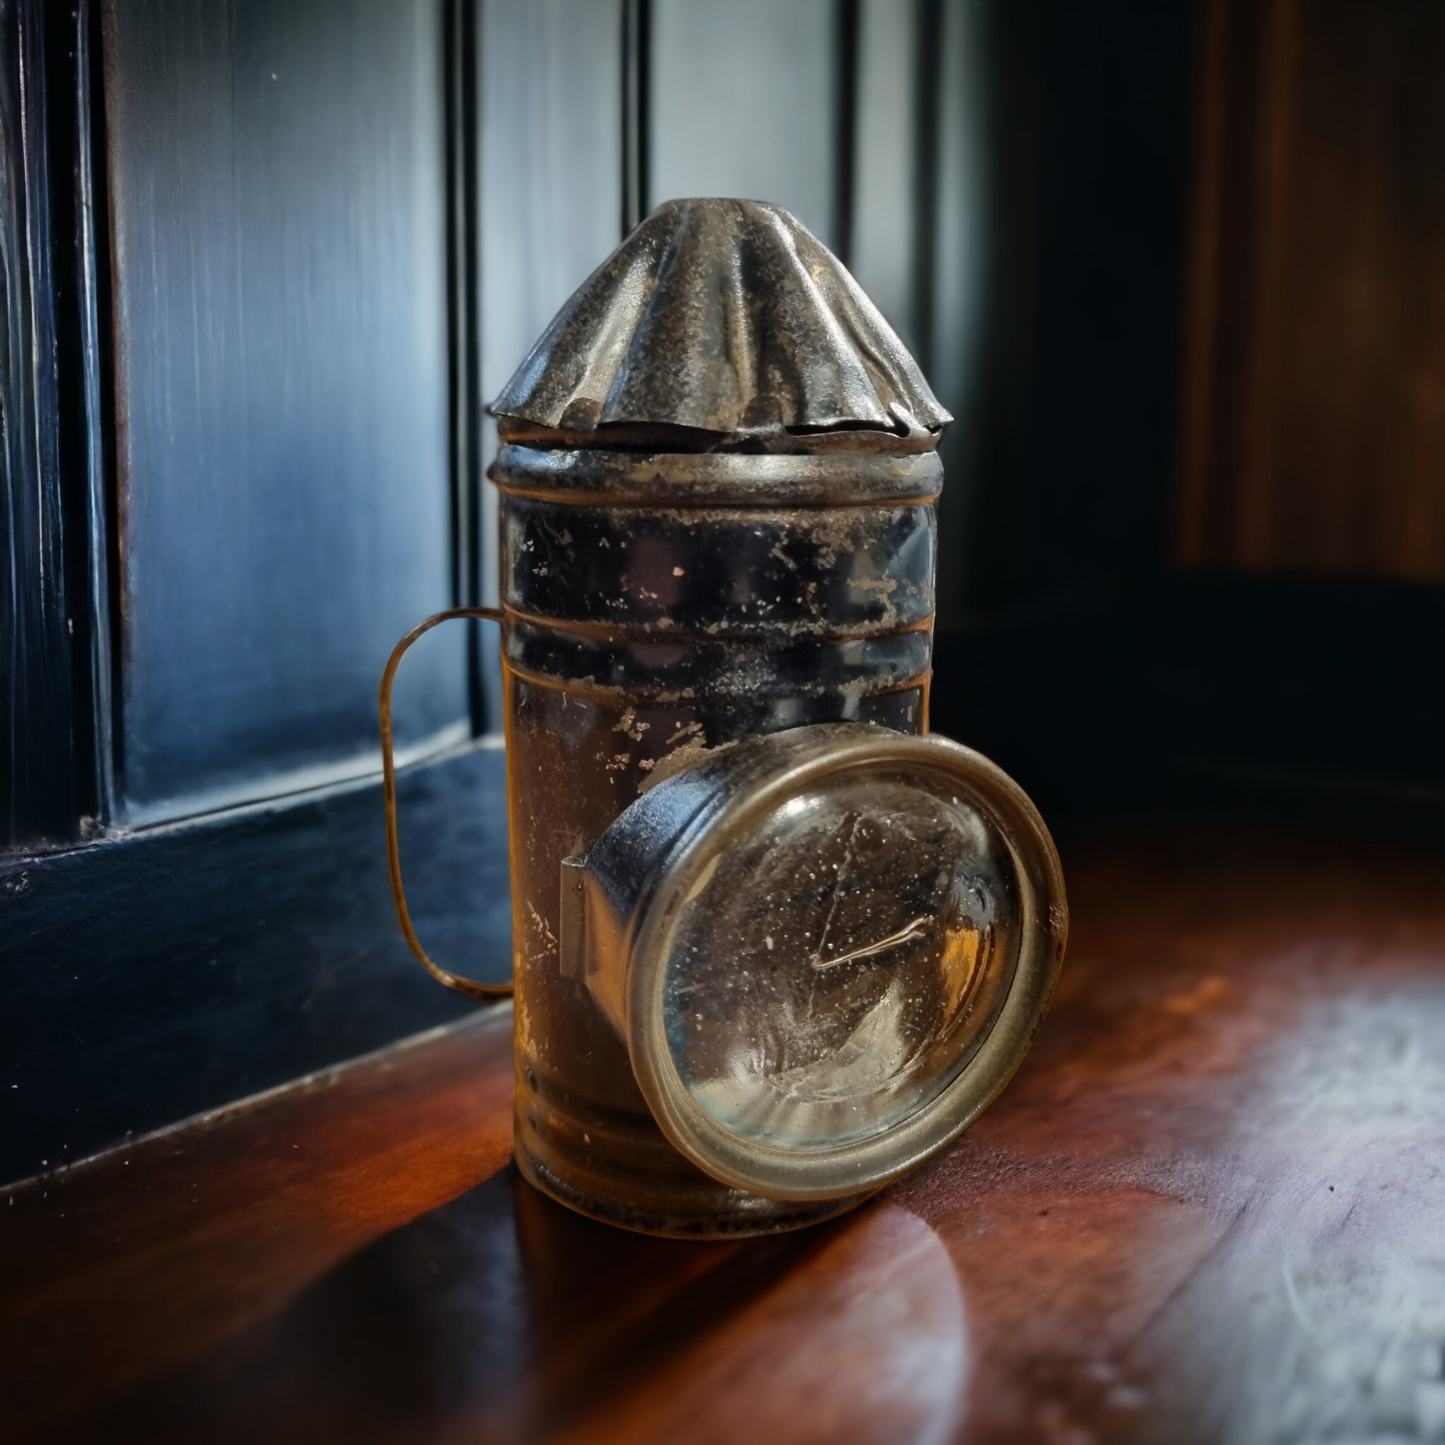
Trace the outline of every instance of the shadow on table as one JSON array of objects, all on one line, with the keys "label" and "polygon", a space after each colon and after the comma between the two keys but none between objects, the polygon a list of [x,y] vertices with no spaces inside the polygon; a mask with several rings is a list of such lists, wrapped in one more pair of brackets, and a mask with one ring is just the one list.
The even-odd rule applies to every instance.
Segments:
[{"label": "shadow on table", "polygon": [[110,1441],[383,1442],[470,1440],[820,1440],[907,1440],[934,1433],[957,1409],[964,1373],[962,1300],[948,1255],[932,1231],[908,1211],[882,1203],[808,1232],[723,1244],[683,1243],[626,1233],[579,1217],[531,1190],[510,1167],[467,1194],[380,1239],[315,1283],[274,1319],[90,1424],[84,1438]]}]

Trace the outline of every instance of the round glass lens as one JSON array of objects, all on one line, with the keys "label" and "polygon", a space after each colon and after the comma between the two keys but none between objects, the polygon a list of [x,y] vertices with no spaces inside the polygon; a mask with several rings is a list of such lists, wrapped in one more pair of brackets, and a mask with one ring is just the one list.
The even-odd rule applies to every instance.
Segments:
[{"label": "round glass lens", "polygon": [[666,949],[663,1021],[674,1066],[694,1102],[724,1129],[761,1146],[790,1150],[825,1150],[871,1138],[894,1127],[932,1100],[957,1077],[987,1034],[1009,990],[1019,952],[1022,920],[1011,853],[988,818],[947,778],[891,766],[847,771],[820,781],[735,830],[744,839],[716,856],[678,912]]}]

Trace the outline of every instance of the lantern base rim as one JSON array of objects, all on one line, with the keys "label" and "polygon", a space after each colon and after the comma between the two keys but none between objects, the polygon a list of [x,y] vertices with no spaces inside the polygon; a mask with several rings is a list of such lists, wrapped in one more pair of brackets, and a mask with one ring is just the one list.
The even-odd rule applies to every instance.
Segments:
[{"label": "lantern base rim", "polygon": [[[669,1188],[669,1180],[639,1180],[634,1173],[625,1182],[629,1197],[604,1191],[606,1181],[598,1175],[595,1158],[586,1172],[589,1188],[568,1179],[567,1160],[556,1157],[545,1163],[533,1146],[544,1143],[531,1132],[520,1109],[515,1128],[514,1159],[522,1178],[541,1193],[578,1214],[608,1225],[651,1236],[700,1241],[734,1240],[790,1232],[832,1219],[860,1205],[877,1190],[870,1190],[840,1198],[816,1201],[773,1200],[745,1193],[701,1174],[681,1187]],[[647,1194],[646,1203],[636,1196]]]}]

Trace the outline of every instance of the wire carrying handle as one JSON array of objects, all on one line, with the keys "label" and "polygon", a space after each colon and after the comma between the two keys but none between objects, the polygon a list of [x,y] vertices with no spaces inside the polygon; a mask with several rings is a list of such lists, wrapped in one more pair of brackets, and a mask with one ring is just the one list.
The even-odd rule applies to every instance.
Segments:
[{"label": "wire carrying handle", "polygon": [[405,898],[399,858],[391,694],[395,674],[404,655],[419,638],[441,623],[459,619],[481,619],[502,623],[503,615],[499,609],[487,607],[463,607],[440,612],[429,617],[406,634],[396,645],[389,658],[381,680],[379,699],[380,729],[383,765],[383,782],[389,875],[391,888],[402,932],[413,954],[432,976],[445,986],[485,1002],[497,1001],[513,996],[513,985],[483,983],[456,975],[438,965],[426,952],[415,932]]}]

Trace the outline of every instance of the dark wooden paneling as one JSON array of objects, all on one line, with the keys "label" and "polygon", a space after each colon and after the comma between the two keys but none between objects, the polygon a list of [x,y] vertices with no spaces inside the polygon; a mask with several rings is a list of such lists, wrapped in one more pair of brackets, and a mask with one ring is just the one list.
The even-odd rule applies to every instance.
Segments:
[{"label": "dark wooden paneling", "polygon": [[651,168],[652,204],[679,197],[733,196],[782,204],[827,244],[834,216],[836,33],[832,0],[794,0],[783,6],[768,0],[735,0],[720,6],[691,0],[652,0]]},{"label": "dark wooden paneling", "polygon": [[1181,564],[1278,574],[1445,582],[1445,171],[1445,8],[1415,0],[1209,0],[1202,9],[1183,455],[1174,551]]},{"label": "dark wooden paneling", "polygon": [[939,167],[941,148],[940,124],[944,60],[943,44],[944,0],[916,0],[915,52],[911,92],[914,127],[912,193],[912,311],[910,331],[915,355],[926,376],[937,376],[938,288],[938,267],[941,178]]},{"label": "dark wooden paneling", "polygon": [[1160,568],[1166,527],[1168,474],[1174,449],[1183,228],[1188,12],[1184,4],[1127,5],[1101,0],[1003,0],[972,11],[970,74],[982,93],[963,122],[973,128],[977,221],[963,248],[939,251],[940,268],[977,267],[972,304],[954,324],[970,327],[962,387],[942,449],[946,471],[940,518],[940,626],[974,628],[1117,593]]},{"label": "dark wooden paneling", "polygon": [[[330,775],[375,767],[375,680],[397,635],[453,598],[449,443],[445,80],[441,0],[372,0],[350,5],[290,0],[111,0],[106,9],[106,91],[113,226],[123,635],[122,787],[126,820],[141,824],[285,791]],[[469,731],[462,630],[415,663],[401,731],[413,743],[451,727]]]},{"label": "dark wooden paneling", "polygon": [[0,377],[0,738],[0,847],[62,843],[80,836],[82,816],[100,811],[101,797],[94,742],[88,536],[90,433],[84,388],[86,362],[94,357],[92,298],[83,269],[91,260],[88,218],[77,210],[78,197],[87,197],[88,133],[84,122],[88,27],[86,7],[17,2],[0,5]]},{"label": "dark wooden paneling", "polygon": [[625,237],[650,212],[651,68],[651,0],[621,0],[621,187],[620,236]]},{"label": "dark wooden paneling", "polygon": [[[9,861],[0,868],[0,1180],[90,1153],[130,1132],[139,1133],[331,1064],[462,1013],[474,1005],[434,983],[410,957],[397,926],[387,882],[380,788],[372,784],[325,798],[107,841],[71,852]],[[482,980],[507,977],[511,961],[503,755],[485,749],[401,774],[401,838],[408,895],[419,932],[433,955]]]},{"label": "dark wooden paneling", "polygon": [[1054,824],[1072,815],[1246,798],[1271,808],[1380,819],[1439,833],[1445,812],[1445,671],[1433,663],[1445,628],[1445,594],[1437,589],[1362,579],[1330,581],[1202,573],[1175,574],[1123,596],[939,635],[935,657],[935,727],[984,751],[1015,777]]},{"label": "dark wooden paneling", "polygon": [[[859,0],[852,172],[848,186],[853,201],[847,229],[849,269],[907,346],[913,347],[912,323],[914,318],[912,267],[916,168],[911,160],[918,131],[913,97],[917,59],[916,31],[917,5],[883,0]],[[839,42],[846,36],[840,24]]]},{"label": "dark wooden paneling", "polygon": [[[452,594],[456,606],[480,606],[484,551],[483,480],[487,459],[484,454],[483,413],[477,401],[482,342],[479,233],[480,127],[478,108],[478,0],[444,0],[444,42],[448,180],[448,313],[450,336],[449,390],[452,487]],[[473,734],[487,732],[490,683],[486,664],[495,654],[482,648],[482,627],[475,621],[466,623],[468,708]]]},{"label": "dark wooden paneling", "polygon": [[830,225],[830,247],[845,265],[851,265],[857,198],[859,99],[861,72],[860,46],[862,23],[861,0],[834,0],[833,58],[835,71],[833,101],[833,213]]},{"label": "dark wooden paneling", "polygon": [[1445,608],[1445,292],[1445,184],[1438,159],[1445,142],[1445,11],[1409,0],[1237,3],[1211,0],[1198,8],[1194,60],[1194,136],[1178,467],[1171,555],[1179,570],[1157,599],[1149,711],[1176,757],[1210,789],[1319,797],[1322,806],[1436,810],[1445,799],[1445,683],[1438,661]]},{"label": "dark wooden paneling", "polygon": [[1437,1437],[1445,1332],[1437,1281],[1445,1187],[1445,855],[1380,842],[1356,831],[1275,832],[1191,823],[1065,842],[1074,929],[1055,1005],[1017,1079],[966,1136],[864,1209],[827,1226],[778,1239],[708,1245],[649,1239],[583,1220],[534,1193],[505,1168],[511,1073],[505,1014],[0,1195],[0,1391],[21,1438],[209,1442],[623,1441],[645,1445],[1137,1442],[1428,1440]]},{"label": "dark wooden paneling", "polygon": [[1179,288],[1183,260],[1189,12],[1183,4],[1128,5],[1098,0],[1005,0],[945,12],[950,26],[967,15],[967,73],[976,91],[966,108],[945,90],[944,117],[969,136],[966,146],[946,128],[943,154],[971,169],[964,210],[971,224],[937,250],[941,279],[962,270],[972,278],[950,321],[935,331],[935,350],[955,353],[956,390],[946,398],[957,418],[941,445],[946,477],[940,507],[939,613],[932,706],[932,726],[992,755],[1030,790],[1051,819],[1061,807],[1117,805],[1153,788],[1172,740],[1152,697],[1158,648],[1171,646],[1156,582],[1163,568],[1179,367]]},{"label": "dark wooden paneling", "polygon": [[1313,580],[1190,572],[1172,581],[1149,628],[1154,726],[1167,735],[1178,760],[1193,771],[1320,795],[1338,806],[1351,795],[1396,801],[1413,812],[1432,801],[1438,819],[1445,814],[1445,671],[1438,662],[1445,629],[1445,590],[1371,579]]}]

